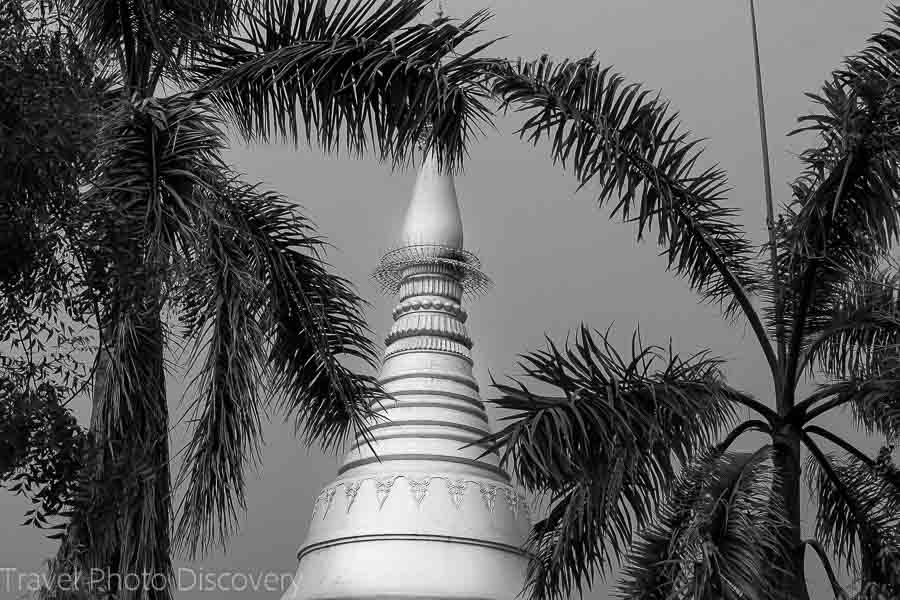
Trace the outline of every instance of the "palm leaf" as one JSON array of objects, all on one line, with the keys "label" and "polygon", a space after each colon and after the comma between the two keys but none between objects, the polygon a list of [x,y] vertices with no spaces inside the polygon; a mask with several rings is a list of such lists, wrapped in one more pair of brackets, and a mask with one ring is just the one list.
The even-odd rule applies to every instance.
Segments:
[{"label": "palm leaf", "polygon": [[181,506],[177,540],[193,555],[206,550],[216,541],[223,545],[235,528],[239,513],[246,509],[245,472],[258,461],[261,438],[260,414],[265,404],[261,383],[264,379],[267,343],[259,309],[264,305],[264,282],[260,279],[253,249],[242,236],[242,232],[229,224],[222,214],[222,218],[209,220],[200,264],[192,265],[198,270],[185,283],[183,317],[190,337],[196,345],[192,362],[202,361],[193,411],[197,413],[182,472],[188,486]]},{"label": "palm leaf", "polygon": [[487,43],[460,53],[456,49],[478,33],[488,14],[480,12],[456,25],[442,18],[429,25],[414,25],[428,0],[401,0],[390,2],[340,0],[329,9],[325,0],[264,0],[248,10],[245,28],[233,37],[212,45],[195,67],[200,85],[233,118],[246,138],[271,139],[274,135],[296,141],[301,137],[330,151],[343,143],[354,152],[361,152],[372,144],[380,155],[402,163],[424,135],[426,151],[433,147],[451,166],[461,159],[470,137],[489,121],[489,112],[483,101],[486,95],[478,82],[490,61],[476,56]]},{"label": "palm leaf", "polygon": [[362,312],[363,300],[357,295],[348,281],[330,272],[320,255],[324,242],[316,236],[311,224],[298,214],[293,205],[274,193],[259,193],[255,187],[246,185],[236,190],[232,211],[241,234],[254,243],[268,300],[262,309],[266,335],[271,340],[266,361],[273,374],[272,388],[283,408],[295,416],[298,430],[309,444],[318,442],[326,449],[334,449],[350,436],[363,431],[372,414],[369,405],[383,394],[373,376],[358,374],[343,363],[345,357],[361,361],[364,366],[375,368],[378,357]]},{"label": "palm leaf", "polygon": [[623,462],[618,462],[609,474],[609,482],[574,480],[550,497],[550,509],[547,516],[534,524],[525,545],[530,557],[523,594],[527,594],[529,598],[563,600],[575,592],[581,595],[585,589],[590,589],[595,573],[595,566],[608,564],[611,550],[604,544],[604,540],[612,540],[611,546],[617,549],[618,537],[623,530],[631,526],[627,512],[618,510],[615,490],[620,489],[626,468]]},{"label": "palm leaf", "polygon": [[812,368],[817,368],[829,376],[841,378],[874,376],[888,364],[888,360],[900,346],[900,276],[895,269],[849,275],[842,297],[836,299],[830,323],[807,346],[800,371],[805,364]]},{"label": "palm leaf", "polygon": [[729,453],[719,446],[702,454],[684,469],[667,500],[661,506],[656,521],[642,533],[632,552],[618,591],[622,598],[658,599],[721,598],[736,599],[777,597],[777,587],[781,583],[778,558],[785,556],[785,541],[780,534],[786,523],[784,510],[778,503],[774,470],[771,464],[773,450],[770,445],[752,453]]},{"label": "palm leaf", "polygon": [[126,245],[145,246],[139,251],[147,257],[146,266],[138,273],[120,273],[121,277],[146,278],[149,269],[158,269],[158,277],[172,256],[189,256],[195,241],[195,225],[203,219],[208,206],[200,200],[200,191],[212,189],[219,171],[225,167],[220,155],[225,144],[223,135],[214,116],[204,104],[178,95],[167,98],[120,102],[103,126],[98,147],[99,159],[95,175],[84,197],[84,205],[93,218],[90,230],[106,239],[78,241],[100,243],[111,252],[106,259],[111,264]]},{"label": "palm leaf", "polygon": [[[865,378],[853,378],[819,386],[818,390],[798,406],[799,410],[814,406],[809,412],[805,414],[804,421],[810,421],[838,407],[849,406],[857,423],[870,434],[878,433],[889,439],[897,439],[900,434],[900,362],[892,358],[877,366],[877,372]],[[820,405],[813,406],[818,402],[823,401]]]},{"label": "palm leaf", "polygon": [[[824,84],[821,95],[808,95],[820,110],[801,119],[802,127],[795,132],[809,132],[816,135],[819,144],[801,155],[807,171],[793,184],[793,197],[779,231],[779,278],[785,285],[781,295],[785,299],[784,322],[772,324],[789,332],[791,346],[787,376],[793,382],[804,345],[831,325],[832,318],[846,296],[846,283],[851,273],[874,271],[900,233],[900,214],[896,192],[900,187],[897,165],[900,147],[895,125],[900,117],[900,98],[888,72],[875,65],[880,61],[890,62],[890,44],[900,39],[898,29],[889,29],[873,40],[860,56],[853,57]],[[896,19],[900,13],[896,7],[891,14]]]},{"label": "palm leaf", "polygon": [[311,225],[281,196],[232,179],[222,181],[216,195],[206,200],[217,209],[206,223],[207,235],[196,249],[200,270],[188,274],[182,292],[182,318],[190,338],[197,342],[196,357],[203,360],[195,409],[199,414],[181,476],[187,487],[178,528],[178,541],[193,555],[206,551],[213,543],[223,544],[234,530],[239,513],[245,508],[245,472],[258,455],[260,411],[276,404],[294,417],[305,442],[333,450],[350,435],[365,434],[367,422],[373,415],[369,405],[384,394],[372,376],[355,373],[342,360],[352,357],[373,368],[377,356],[361,312],[361,301],[346,281],[330,273],[318,254],[324,242],[317,237]]},{"label": "palm leaf", "polygon": [[760,288],[754,251],[742,228],[733,222],[739,211],[721,206],[726,189],[726,173],[716,168],[701,169],[697,166],[700,156],[697,141],[681,130],[676,113],[656,95],[638,85],[626,83],[624,77],[596,64],[592,56],[578,61],[555,63],[545,56],[535,61],[497,66],[492,74],[494,91],[502,100],[504,107],[529,114],[519,133],[535,144],[545,137],[550,142],[552,159],[565,165],[570,162],[581,187],[595,184],[600,205],[615,200],[611,215],[636,222],[638,240],[656,226],[657,240],[668,260],[668,267],[684,277],[705,299],[723,304],[728,315],[740,308],[750,321],[774,369],[775,357],[749,296]]},{"label": "palm leaf", "polygon": [[[605,333],[598,340],[584,327],[573,345],[560,350],[550,341],[548,350],[523,356],[522,368],[535,382],[557,388],[564,397],[551,397],[535,394],[519,381],[517,387],[493,384],[502,395],[490,402],[512,413],[501,419],[512,422],[484,440],[491,450],[504,447],[501,462],[509,465],[521,484],[533,493],[549,493],[554,506],[549,517],[534,528],[531,544],[536,555],[528,580],[535,598],[553,597],[562,590],[580,589],[580,579],[597,567],[608,568],[611,555],[623,556],[635,527],[644,527],[652,517],[654,508],[675,476],[673,459],[685,463],[701,448],[706,447],[733,415],[733,403],[744,396],[726,385],[718,371],[718,361],[701,353],[686,359],[657,347],[644,347],[635,335],[629,359],[619,355]],[[574,519],[588,529],[578,534]]]},{"label": "palm leaf", "polygon": [[826,548],[833,552],[853,573],[866,580],[877,581],[885,578],[879,567],[879,558],[885,551],[900,552],[900,480],[895,466],[883,455],[879,461],[862,460],[853,455],[841,458],[824,454],[807,435],[805,441],[811,452],[808,462],[808,482],[817,499],[816,536]]},{"label": "palm leaf", "polygon": [[682,533],[690,526],[694,516],[693,508],[725,453],[724,449],[712,448],[700,454],[683,469],[665,501],[661,503],[654,521],[640,532],[630,551],[617,592],[623,597],[634,598],[660,598],[666,600],[678,596],[679,590],[684,591],[688,584],[683,575],[683,560],[687,554],[684,547]]}]

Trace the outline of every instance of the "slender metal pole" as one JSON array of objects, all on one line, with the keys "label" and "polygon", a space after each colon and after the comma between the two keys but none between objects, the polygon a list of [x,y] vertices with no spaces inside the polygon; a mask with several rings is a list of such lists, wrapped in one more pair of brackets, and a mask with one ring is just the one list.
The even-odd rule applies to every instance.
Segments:
[{"label": "slender metal pole", "polygon": [[775,308],[778,336],[777,344],[779,365],[784,365],[786,351],[783,336],[783,300],[780,288],[777,267],[777,254],[771,174],[763,91],[754,0],[749,0],[752,31],[760,136],[762,151],[765,199],[766,205],[766,224],[770,249],[771,275],[775,290],[776,304]]}]

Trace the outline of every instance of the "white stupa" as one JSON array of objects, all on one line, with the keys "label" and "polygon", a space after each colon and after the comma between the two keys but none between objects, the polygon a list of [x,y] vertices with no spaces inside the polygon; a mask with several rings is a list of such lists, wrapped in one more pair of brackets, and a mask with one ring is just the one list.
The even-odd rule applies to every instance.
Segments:
[{"label": "white stupa", "polygon": [[373,447],[357,438],[334,479],[317,497],[307,538],[299,551],[299,565],[293,584],[282,600],[417,599],[514,600],[522,590],[527,560],[521,548],[531,526],[524,496],[510,484],[510,477],[499,467],[496,453],[481,457],[483,448],[468,445],[489,433],[488,419],[473,375],[472,342],[465,326],[467,314],[460,304],[464,294],[486,288],[487,278],[480,272],[477,258],[464,250],[462,224],[453,178],[429,158],[423,162],[406,216],[401,247],[385,255],[375,275],[388,290],[399,295],[392,328],[387,338],[380,381],[392,398],[381,410],[388,418],[372,425]]}]

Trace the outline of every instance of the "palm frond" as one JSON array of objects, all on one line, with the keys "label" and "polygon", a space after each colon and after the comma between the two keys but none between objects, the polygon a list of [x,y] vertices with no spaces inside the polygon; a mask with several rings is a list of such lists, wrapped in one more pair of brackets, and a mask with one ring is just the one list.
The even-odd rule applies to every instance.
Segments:
[{"label": "palm frond", "polygon": [[667,600],[677,596],[679,589],[687,586],[687,582],[683,576],[684,540],[681,535],[690,525],[694,518],[694,506],[699,500],[703,490],[708,484],[725,452],[719,448],[710,448],[700,454],[683,469],[668,496],[661,504],[653,522],[640,532],[630,551],[617,591],[621,596],[631,598],[661,598]]},{"label": "palm frond", "polygon": [[805,364],[812,369],[816,368],[832,378],[863,378],[875,375],[888,364],[887,359],[897,354],[897,349],[900,345],[900,276],[895,269],[850,275],[841,297],[835,299],[831,321],[807,346],[800,367],[801,373]]},{"label": "palm frond", "polygon": [[[627,512],[617,513],[617,500],[603,481],[572,480],[551,496],[549,514],[533,525],[525,546],[530,556],[523,593],[532,599],[563,600],[576,592],[580,595],[591,586],[597,565],[608,565],[611,552],[623,552],[617,539],[623,530],[631,526]],[[610,473],[610,485],[618,487],[625,476],[625,461],[619,461]],[[610,548],[605,542],[610,539]]]},{"label": "palm frond", "polygon": [[192,556],[207,551],[214,542],[223,544],[234,530],[239,513],[244,509],[246,469],[253,464],[261,441],[260,412],[276,403],[293,417],[307,444],[317,443],[330,450],[352,435],[365,432],[368,420],[374,415],[369,405],[384,394],[372,376],[355,373],[343,360],[351,357],[372,368],[377,357],[361,312],[362,302],[346,281],[330,273],[320,254],[323,244],[308,221],[283,197],[232,178],[221,181],[215,195],[206,200],[212,207],[204,238],[194,251],[198,261],[179,295],[188,337],[197,342],[196,357],[202,357],[199,393],[195,406],[200,415],[189,446],[182,477],[188,488],[181,509],[177,539]]},{"label": "palm frond", "polygon": [[[560,350],[550,341],[548,349],[523,356],[522,369],[535,383],[555,387],[564,397],[550,397],[533,393],[520,381],[516,387],[493,383],[502,396],[489,400],[499,408],[513,412],[500,420],[511,422],[484,440],[492,450],[503,447],[502,464],[509,465],[522,486],[535,493],[549,493],[556,504],[549,520],[534,530],[533,541],[546,564],[533,564],[532,574],[541,573],[556,582],[552,586],[530,581],[539,594],[550,593],[560,585],[569,590],[594,567],[608,568],[610,548],[615,556],[622,557],[635,527],[644,527],[675,476],[674,459],[683,464],[708,445],[734,415],[734,403],[744,395],[725,385],[718,370],[719,361],[702,353],[686,358],[654,346],[645,347],[635,334],[629,358],[623,357],[613,347],[606,334],[599,334],[599,341],[583,326],[573,345]],[[591,523],[591,532],[602,534],[595,552],[585,541],[574,554],[556,546],[575,534],[560,534],[575,514]],[[592,498],[603,498],[603,506],[583,514],[571,507]]]},{"label": "palm frond", "polygon": [[311,224],[296,211],[295,207],[277,194],[259,191],[255,186],[244,185],[235,189],[232,213],[242,235],[253,243],[260,265],[268,301],[262,309],[266,335],[271,341],[266,362],[272,370],[272,388],[282,407],[296,417],[297,428],[308,443],[319,443],[326,449],[336,448],[349,436],[364,431],[368,419],[374,416],[369,404],[384,394],[373,376],[359,374],[344,364],[343,359],[359,360],[364,366],[375,368],[378,357],[362,312],[363,302],[348,281],[330,272],[320,255],[325,242],[317,237]]},{"label": "palm frond", "polygon": [[213,44],[195,66],[202,87],[233,119],[245,137],[267,139],[282,137],[297,142],[301,137],[331,151],[343,143],[353,152],[360,152],[372,145],[382,157],[389,157],[396,163],[405,161],[420,139],[425,136],[425,149],[435,149],[440,161],[452,166],[461,160],[470,138],[491,118],[484,101],[486,94],[479,83],[490,60],[477,56],[488,44],[482,44],[462,52],[457,49],[476,35],[488,15],[482,11],[456,25],[442,18],[429,25],[413,24],[429,0],[401,0],[389,2],[341,0],[329,8],[325,0],[265,0],[248,9],[245,28],[232,38]]},{"label": "palm frond", "polygon": [[878,365],[876,373],[864,378],[853,378],[819,386],[818,390],[797,406],[805,410],[812,407],[804,417],[804,421],[810,421],[836,408],[849,406],[857,423],[870,434],[880,434],[891,440],[900,438],[900,363],[895,358]]},{"label": "palm frond", "polygon": [[878,461],[862,461],[854,455],[839,457],[824,454],[807,435],[804,440],[811,453],[808,459],[808,483],[817,500],[816,537],[856,575],[868,581],[884,579],[879,569],[879,558],[886,550],[895,553],[900,552],[900,475],[884,452]]},{"label": "palm frond", "polygon": [[504,107],[529,114],[519,133],[534,144],[546,137],[550,143],[552,159],[565,165],[570,162],[581,187],[596,184],[599,205],[615,202],[611,214],[636,223],[638,240],[656,227],[658,240],[670,268],[685,278],[705,299],[722,303],[728,315],[740,308],[749,320],[773,367],[776,361],[761,322],[750,302],[750,294],[759,290],[756,253],[742,228],[734,223],[738,210],[721,206],[727,186],[725,172],[716,168],[699,169],[698,142],[681,129],[677,116],[667,102],[636,84],[628,84],[623,76],[596,64],[593,58],[555,63],[545,56],[537,60],[497,66],[492,74],[494,92],[502,99]]},{"label": "palm frond", "polygon": [[849,597],[845,589],[840,584],[837,576],[832,565],[827,552],[818,540],[812,539],[807,539],[802,543],[814,551],[820,560],[825,570],[834,595],[834,600],[849,600]]},{"label": "palm frond", "polygon": [[197,415],[179,482],[186,480],[188,484],[180,509],[177,540],[193,557],[218,542],[223,546],[234,530],[240,513],[246,510],[245,472],[257,463],[262,439],[260,415],[265,405],[263,394],[267,342],[260,312],[265,303],[264,282],[261,278],[255,250],[239,229],[230,225],[224,216],[208,220],[205,242],[182,292],[185,309],[183,317],[190,338],[196,341],[192,363],[202,360],[193,410]]},{"label": "palm frond", "polygon": [[781,581],[777,557],[784,557],[786,544],[781,535],[786,522],[785,513],[778,500],[775,471],[772,467],[772,446],[766,446],[753,453],[730,453],[720,446],[708,450],[686,466],[665,502],[661,505],[655,522],[641,533],[629,557],[624,578],[618,587],[619,597],[649,600],[666,600],[702,598],[745,599],[778,597],[777,588]]},{"label": "palm frond", "polygon": [[818,144],[801,155],[807,171],[793,184],[793,200],[787,207],[779,232],[779,278],[785,285],[781,295],[785,299],[784,322],[772,324],[788,332],[791,346],[788,377],[794,378],[804,344],[828,327],[844,296],[846,281],[853,272],[872,272],[900,235],[900,213],[896,191],[900,186],[897,158],[900,154],[900,138],[897,127],[900,122],[900,98],[892,75],[874,66],[879,60],[890,61],[891,45],[900,39],[900,30],[890,29],[875,38],[860,56],[850,58],[845,67],[834,72],[832,78],[823,85],[821,95],[808,95],[820,110],[800,119],[802,127],[795,132],[810,132],[816,136]]}]

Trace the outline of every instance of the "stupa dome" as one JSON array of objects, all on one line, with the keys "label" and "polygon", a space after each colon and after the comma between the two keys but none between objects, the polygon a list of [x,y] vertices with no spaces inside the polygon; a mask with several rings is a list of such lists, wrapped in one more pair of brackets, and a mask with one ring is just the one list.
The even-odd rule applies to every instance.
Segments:
[{"label": "stupa dome", "polygon": [[387,289],[400,297],[388,336],[379,381],[391,397],[377,409],[385,418],[371,424],[372,445],[358,437],[348,452],[335,480],[318,495],[307,537],[299,551],[299,566],[292,586],[282,600],[435,600],[444,599],[513,600],[522,592],[528,559],[522,549],[530,528],[528,505],[499,464],[497,452],[487,453],[477,442],[491,431],[473,372],[472,342],[465,324],[468,315],[462,305],[464,291],[482,291],[488,279],[479,271],[477,259],[463,249],[462,221],[452,175],[440,172],[430,157],[421,167],[407,213],[400,248],[386,254],[377,272]]}]

